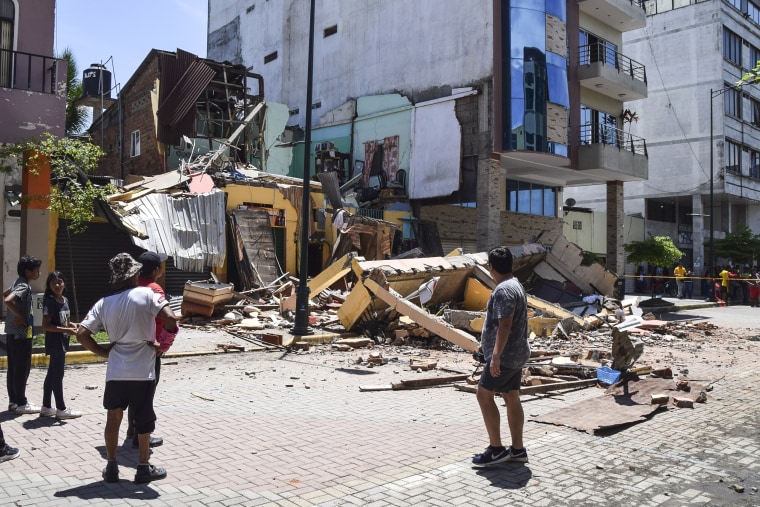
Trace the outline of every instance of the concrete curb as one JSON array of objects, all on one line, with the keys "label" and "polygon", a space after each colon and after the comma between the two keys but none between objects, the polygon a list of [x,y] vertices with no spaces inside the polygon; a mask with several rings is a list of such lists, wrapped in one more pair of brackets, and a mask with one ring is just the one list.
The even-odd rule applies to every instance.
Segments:
[{"label": "concrete curb", "polygon": [[[218,355],[232,353],[236,353],[251,352],[265,350],[265,347],[250,347],[243,351],[237,350],[229,350],[199,351],[168,353],[163,356],[162,360],[180,359],[178,358],[208,355]],[[100,363],[107,360],[88,351],[74,351],[66,354],[66,365]],[[43,353],[34,353],[31,358],[31,363],[32,367],[47,367],[49,362],[49,356]],[[7,369],[7,356],[0,356],[0,369]]]}]

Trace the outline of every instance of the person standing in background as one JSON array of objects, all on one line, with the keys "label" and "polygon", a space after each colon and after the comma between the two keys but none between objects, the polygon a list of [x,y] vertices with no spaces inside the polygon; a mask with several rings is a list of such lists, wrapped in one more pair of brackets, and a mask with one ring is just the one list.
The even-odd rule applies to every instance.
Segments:
[{"label": "person standing in background", "polygon": [[[76,335],[77,326],[70,323],[70,311],[68,300],[65,295],[65,283],[63,274],[59,271],[52,271],[47,278],[43,301],[43,316],[42,327],[45,332],[45,352],[49,357],[48,369],[43,386],[43,397],[40,415],[46,417],[54,417],[58,419],[71,419],[81,417],[82,413],[66,407],[65,399],[63,393],[63,380],[65,368],[65,359],[70,343],[70,335]],[[55,397],[56,409],[52,408],[51,398]]]},{"label": "person standing in background", "polygon": [[678,298],[683,300],[684,294],[684,290],[686,269],[681,262],[678,262],[676,266],[673,271],[676,281],[678,292]]},{"label": "person standing in background", "polygon": [[[114,483],[119,481],[119,469],[116,459],[119,429],[125,408],[133,406],[135,422],[135,431],[138,435],[139,457],[134,483],[144,483],[165,478],[168,474],[164,468],[156,467],[149,463],[150,451],[149,443],[150,433],[154,430],[156,418],[153,406],[153,394],[155,386],[155,357],[159,347],[166,348],[172,343],[178,331],[176,318],[165,299],[148,288],[137,286],[138,275],[142,266],[127,253],[119,253],[109,261],[113,291],[96,302],[78,328],[77,338],[86,349],[101,357],[107,358],[106,385],[103,397],[103,407],[108,411],[104,435],[106,449],[107,467],[102,471],[105,482]],[[155,335],[155,319],[160,313],[164,319],[164,326],[157,345]],[[92,334],[106,330],[110,344],[101,345],[92,338]]]},{"label": "person standing in background", "polygon": [[[165,291],[157,281],[162,275],[162,265],[168,258],[166,254],[147,251],[138,256],[137,261],[142,264],[138,281],[138,286],[146,287],[150,288],[153,292],[165,298]],[[134,429],[134,421],[132,415],[132,408],[130,407],[127,412],[128,416],[128,421],[127,438],[132,438],[132,445],[134,449],[139,447],[138,439]],[[154,393],[160,378],[161,358],[163,352],[158,351],[156,355],[155,366],[155,378]],[[157,340],[163,330],[164,320],[160,315],[156,317],[155,336]],[[156,447],[163,444],[163,438],[151,436],[149,440],[150,447]]]},{"label": "person standing in background", "polygon": [[[497,284],[488,301],[486,316],[481,337],[481,348],[486,362],[478,384],[476,395],[489,439],[489,446],[480,454],[474,456],[471,462],[479,467],[505,462],[528,462],[528,455],[523,443],[524,412],[520,401],[519,392],[523,367],[531,355],[528,339],[527,296],[522,285],[512,274],[513,258],[511,251],[504,246],[494,248],[488,252],[488,267],[491,275]],[[507,448],[502,445],[500,423],[500,411],[494,399],[496,393],[500,393],[506,404],[507,420],[512,444]]]},{"label": "person standing in background", "polygon": [[4,300],[8,313],[5,324],[7,359],[7,388],[9,399],[9,405],[8,410],[21,414],[28,414],[39,413],[40,408],[28,402],[25,391],[31,368],[32,342],[33,342],[32,290],[30,282],[38,279],[40,275],[41,260],[31,256],[25,255],[19,259],[17,266],[18,277],[10,289],[6,290],[4,294]]}]

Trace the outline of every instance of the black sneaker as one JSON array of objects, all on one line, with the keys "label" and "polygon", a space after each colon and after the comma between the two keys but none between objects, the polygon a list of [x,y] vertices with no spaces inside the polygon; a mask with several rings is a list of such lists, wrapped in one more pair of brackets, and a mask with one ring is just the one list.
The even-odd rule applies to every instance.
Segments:
[{"label": "black sneaker", "polygon": [[[161,437],[157,437],[149,436],[149,447],[152,448],[161,446],[163,444],[163,440]],[[135,450],[139,448],[139,441],[135,435],[132,441],[132,446]]]},{"label": "black sneaker", "polygon": [[117,462],[109,460],[105,469],[103,470],[102,475],[105,482],[110,483],[115,483],[119,482],[119,470]]},{"label": "black sneaker", "polygon": [[8,461],[16,458],[20,455],[20,451],[18,448],[14,448],[6,444],[0,451],[0,462]]},{"label": "black sneaker", "polygon": [[509,453],[509,458],[505,461],[514,462],[519,462],[528,463],[528,456],[527,451],[528,450],[524,449],[517,451],[511,446],[507,449]]},{"label": "black sneaker", "polygon": [[157,467],[149,464],[139,464],[135,475],[134,482],[137,483],[147,483],[156,480],[164,479],[167,475],[165,468]]},{"label": "black sneaker", "polygon": [[496,448],[488,446],[482,454],[475,455],[471,462],[475,465],[483,466],[496,464],[505,462],[509,460],[510,454],[509,450],[502,446]]}]

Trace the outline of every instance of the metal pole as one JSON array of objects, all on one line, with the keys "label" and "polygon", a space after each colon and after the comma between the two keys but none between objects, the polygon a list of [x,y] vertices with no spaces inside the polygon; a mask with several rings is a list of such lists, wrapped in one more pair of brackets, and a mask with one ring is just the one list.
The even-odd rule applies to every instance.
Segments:
[{"label": "metal pole", "polygon": [[714,277],[714,161],[713,152],[714,148],[713,108],[714,93],[712,88],[710,91],[710,230],[709,241],[710,255],[708,279],[708,296],[711,301],[715,301],[714,292],[714,285],[711,277]]},{"label": "metal pole", "polygon": [[308,326],[309,306],[309,296],[310,290],[307,284],[308,258],[309,226],[312,220],[309,194],[310,186],[310,166],[312,103],[313,71],[314,24],[315,12],[315,0],[311,0],[310,5],[308,57],[307,72],[306,103],[304,153],[303,176],[303,196],[301,214],[301,240],[299,246],[300,256],[299,285],[296,290],[296,306],[295,321],[292,334],[298,336],[312,334],[312,329]]}]

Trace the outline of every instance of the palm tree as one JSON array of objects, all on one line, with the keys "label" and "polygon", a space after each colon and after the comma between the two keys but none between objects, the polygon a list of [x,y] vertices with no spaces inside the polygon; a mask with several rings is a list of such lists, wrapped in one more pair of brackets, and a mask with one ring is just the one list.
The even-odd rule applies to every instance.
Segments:
[{"label": "palm tree", "polygon": [[82,84],[78,77],[79,73],[71,48],[66,47],[60,58],[67,60],[67,86],[65,131],[67,135],[72,135],[79,134],[87,128],[88,112],[85,107],[77,107],[74,102],[82,96]]}]

